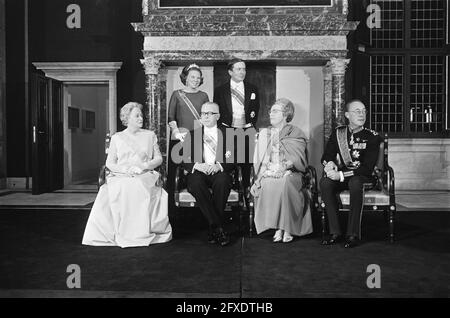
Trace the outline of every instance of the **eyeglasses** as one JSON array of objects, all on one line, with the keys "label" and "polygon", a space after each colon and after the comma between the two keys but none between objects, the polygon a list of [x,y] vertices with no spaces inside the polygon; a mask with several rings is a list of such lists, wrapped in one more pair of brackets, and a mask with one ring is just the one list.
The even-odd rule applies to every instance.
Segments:
[{"label": "eyeglasses", "polygon": [[357,110],[355,111],[349,111],[349,112],[359,115],[364,115],[368,112],[365,110]]},{"label": "eyeglasses", "polygon": [[201,116],[210,116],[218,114],[217,112],[201,112]]},{"label": "eyeglasses", "polygon": [[268,112],[269,116],[271,113],[277,114],[284,111],[277,109],[272,109],[274,110],[269,110]]}]

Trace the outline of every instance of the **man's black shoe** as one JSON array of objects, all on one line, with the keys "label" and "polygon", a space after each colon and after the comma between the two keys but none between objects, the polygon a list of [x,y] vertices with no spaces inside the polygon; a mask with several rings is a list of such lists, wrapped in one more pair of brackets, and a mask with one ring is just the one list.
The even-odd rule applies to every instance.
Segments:
[{"label": "man's black shoe", "polygon": [[217,243],[216,235],[215,232],[210,230],[208,233],[208,237],[207,241],[208,243],[213,244]]},{"label": "man's black shoe", "polygon": [[346,240],[344,246],[344,248],[353,248],[357,246],[358,246],[358,239],[354,236],[349,236]]},{"label": "man's black shoe", "polygon": [[230,242],[230,238],[228,234],[224,231],[222,230],[224,229],[219,228],[216,232],[216,237],[215,235],[216,241],[219,245],[224,246],[228,245]]},{"label": "man's black shoe", "polygon": [[341,236],[336,234],[332,234],[334,235],[331,235],[327,238],[323,240],[322,239],[321,245],[333,245],[337,243],[341,240]]}]

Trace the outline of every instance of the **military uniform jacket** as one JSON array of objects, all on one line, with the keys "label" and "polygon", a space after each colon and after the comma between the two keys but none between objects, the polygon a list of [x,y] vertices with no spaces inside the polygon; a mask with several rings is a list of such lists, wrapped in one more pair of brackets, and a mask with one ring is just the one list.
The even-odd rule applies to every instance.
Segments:
[{"label": "military uniform jacket", "polygon": [[[327,144],[323,155],[321,161],[323,165],[332,160],[338,164],[339,170],[343,172],[345,180],[353,176],[364,176],[371,177],[378,158],[379,146],[381,139],[378,133],[372,130],[365,128],[352,133],[348,126],[339,126],[332,134]],[[338,130],[342,130],[347,129],[347,142],[351,160],[352,161],[350,167],[343,164],[345,156],[342,156],[338,141]]]}]

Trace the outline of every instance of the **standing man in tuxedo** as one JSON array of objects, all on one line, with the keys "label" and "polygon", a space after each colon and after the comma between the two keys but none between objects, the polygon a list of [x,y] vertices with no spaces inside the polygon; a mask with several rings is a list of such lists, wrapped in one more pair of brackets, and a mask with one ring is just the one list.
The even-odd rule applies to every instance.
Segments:
[{"label": "standing man in tuxedo", "polygon": [[[218,104],[220,109],[220,117],[219,122],[228,127],[244,130],[244,133],[238,135],[247,135],[245,138],[245,149],[236,149],[237,152],[245,152],[245,161],[241,164],[243,175],[243,184],[246,191],[250,185],[250,172],[252,165],[253,153],[249,150],[254,148],[249,145],[254,142],[255,138],[253,133],[256,128],[256,124],[260,107],[259,100],[259,94],[257,88],[253,85],[245,81],[246,73],[246,65],[244,61],[240,59],[233,59],[227,64],[228,73],[230,76],[230,81],[215,89],[213,98],[214,102]],[[238,154],[239,157],[244,154]]]},{"label": "standing man in tuxedo", "polygon": [[200,115],[202,126],[192,131],[184,142],[190,143],[190,155],[186,156],[186,162],[182,163],[184,170],[188,171],[187,180],[187,189],[194,197],[202,213],[208,221],[210,228],[208,239],[208,243],[216,243],[222,246],[230,244],[230,238],[223,228],[223,221],[224,211],[232,185],[231,171],[234,169],[234,149],[227,149],[226,136],[226,128],[217,124],[218,119],[220,118],[219,107],[216,103],[210,102],[206,102],[202,106]]}]

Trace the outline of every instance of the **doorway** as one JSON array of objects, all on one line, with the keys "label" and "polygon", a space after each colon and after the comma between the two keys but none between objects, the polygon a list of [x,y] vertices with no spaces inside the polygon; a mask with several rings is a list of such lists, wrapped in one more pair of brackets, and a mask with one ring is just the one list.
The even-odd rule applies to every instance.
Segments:
[{"label": "doorway", "polygon": [[96,185],[97,181],[99,168],[104,164],[105,158],[105,138],[107,131],[109,96],[108,84],[101,83],[66,83],[64,86],[64,185],[66,188],[74,185]]}]

